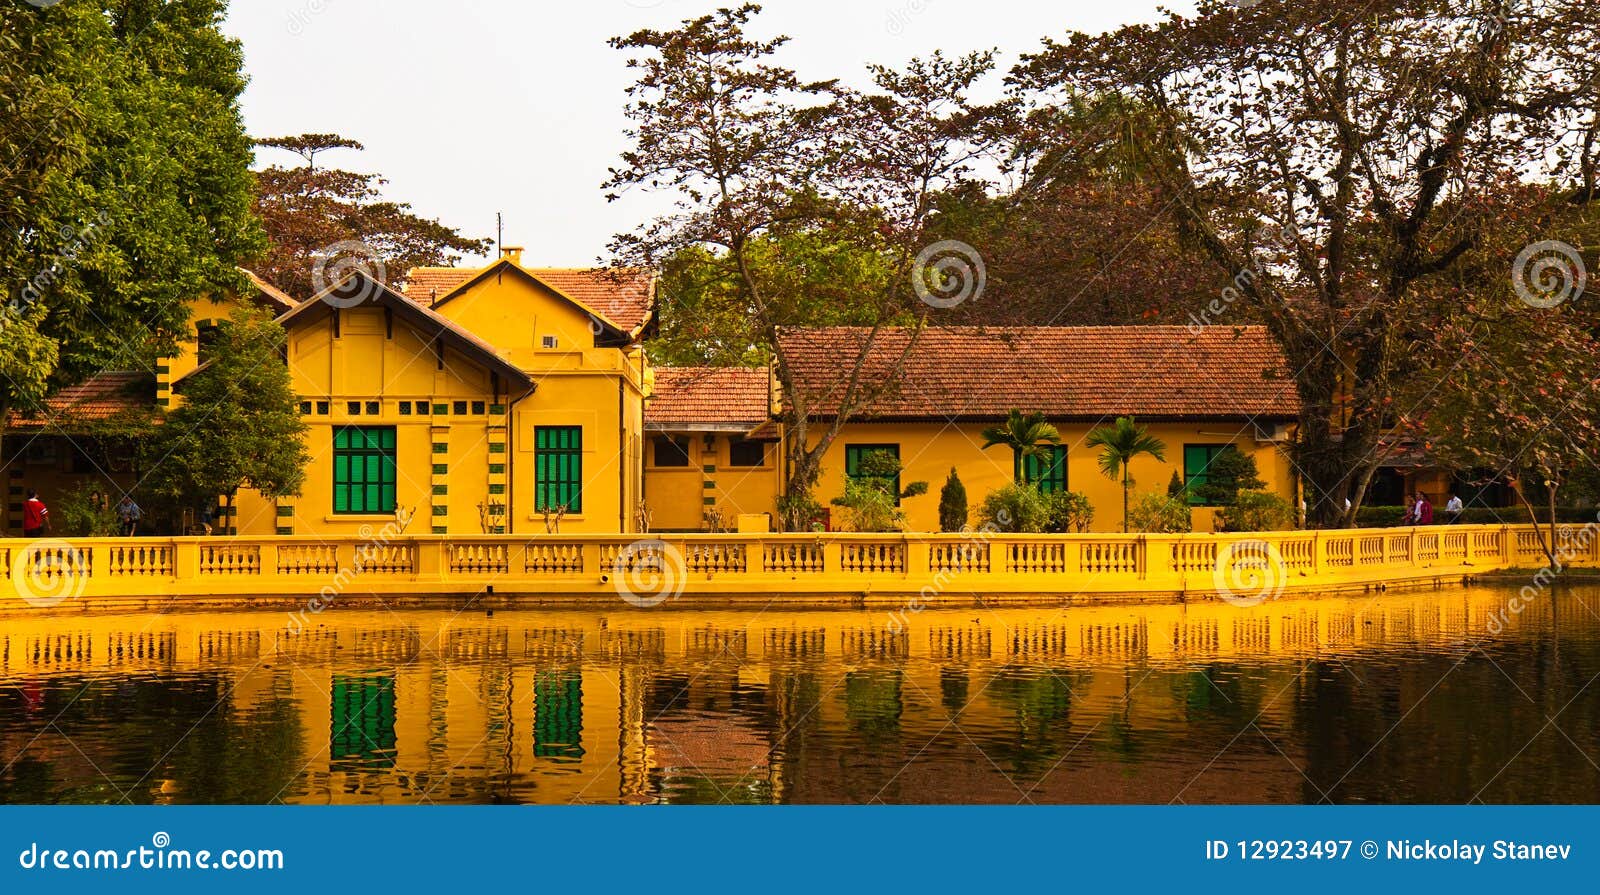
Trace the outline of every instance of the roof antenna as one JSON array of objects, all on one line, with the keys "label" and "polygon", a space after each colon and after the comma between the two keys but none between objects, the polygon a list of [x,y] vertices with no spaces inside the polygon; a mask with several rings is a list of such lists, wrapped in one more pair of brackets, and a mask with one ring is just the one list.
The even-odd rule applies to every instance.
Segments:
[{"label": "roof antenna", "polygon": [[495,255],[493,260],[498,258],[502,255],[503,237],[503,219],[501,211],[496,213],[497,225],[497,232],[495,250]]}]

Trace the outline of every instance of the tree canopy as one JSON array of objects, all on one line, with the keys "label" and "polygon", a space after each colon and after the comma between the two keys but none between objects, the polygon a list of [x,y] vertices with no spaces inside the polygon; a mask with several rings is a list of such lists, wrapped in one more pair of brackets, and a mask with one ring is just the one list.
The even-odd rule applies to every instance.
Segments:
[{"label": "tree canopy", "polygon": [[272,164],[258,173],[259,190],[255,205],[271,244],[256,270],[261,276],[298,298],[304,298],[333,283],[317,281],[318,265],[358,263],[382,280],[398,283],[414,267],[447,265],[463,254],[483,253],[490,248],[489,240],[469,238],[456,229],[412,213],[410,204],[383,198],[382,187],[388,182],[380,176],[317,165],[319,154],[363,150],[363,144],[336,134],[304,134],[260,139],[256,145],[297,155],[304,163],[288,167]]},{"label": "tree canopy", "polygon": [[187,324],[189,298],[247,285],[237,267],[265,244],[251,209],[250,145],[239,116],[238,99],[245,83],[240,45],[220,32],[223,0],[108,0],[45,5],[8,2],[0,21],[0,288],[6,297],[0,328],[0,420],[8,408],[30,409],[49,391],[106,369],[152,369],[156,357],[172,353]]}]

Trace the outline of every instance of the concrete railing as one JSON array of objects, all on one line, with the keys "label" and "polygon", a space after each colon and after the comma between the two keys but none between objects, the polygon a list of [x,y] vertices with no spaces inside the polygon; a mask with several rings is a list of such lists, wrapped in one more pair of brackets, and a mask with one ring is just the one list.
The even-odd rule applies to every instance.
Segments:
[{"label": "concrete railing", "polygon": [[[648,606],[656,595],[664,599],[783,595],[858,600],[913,595],[1094,597],[1191,595],[1268,596],[1287,590],[1343,590],[1393,584],[1458,581],[1474,574],[1547,563],[1535,532],[1529,526],[1438,526],[1418,528],[1177,535],[847,534],[749,534],[396,536],[369,538],[267,537],[0,539],[0,587],[8,598],[0,608],[21,611],[65,606],[66,601],[161,603],[188,598],[474,595],[592,598],[629,596]],[[1600,565],[1600,546],[1591,527],[1562,527],[1561,556],[1565,565]]]}]

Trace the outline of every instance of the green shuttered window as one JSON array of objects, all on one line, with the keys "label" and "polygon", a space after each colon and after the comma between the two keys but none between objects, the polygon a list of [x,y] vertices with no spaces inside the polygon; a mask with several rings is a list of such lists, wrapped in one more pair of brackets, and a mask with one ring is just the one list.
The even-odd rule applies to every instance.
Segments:
[{"label": "green shuttered window", "polygon": [[1191,505],[1202,506],[1207,505],[1207,501],[1196,492],[1207,483],[1209,466],[1216,456],[1229,448],[1228,444],[1185,444],[1184,449],[1184,481]]},{"label": "green shuttered window", "polygon": [[535,458],[536,462],[535,511],[555,510],[563,505],[569,513],[582,513],[582,428],[575,426],[541,426],[535,428]]},{"label": "green shuttered window", "polygon": [[1019,480],[1034,483],[1042,493],[1065,491],[1067,486],[1066,465],[1067,447],[1059,445],[1043,446],[1046,453],[1042,456],[1035,455],[1017,459],[1018,471],[1026,474],[1017,476]]},{"label": "green shuttered window", "polygon": [[334,514],[369,514],[392,513],[396,505],[396,431],[394,427],[345,426],[336,428],[334,434]]}]

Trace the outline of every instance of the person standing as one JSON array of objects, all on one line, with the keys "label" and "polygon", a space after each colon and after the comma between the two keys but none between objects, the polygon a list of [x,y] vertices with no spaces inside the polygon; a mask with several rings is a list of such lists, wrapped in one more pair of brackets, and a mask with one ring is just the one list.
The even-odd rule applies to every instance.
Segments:
[{"label": "person standing", "polygon": [[1418,499],[1416,516],[1418,525],[1431,525],[1433,522],[1433,508],[1425,493],[1419,491],[1417,495]]},{"label": "person standing", "polygon": [[1446,524],[1457,524],[1464,511],[1464,506],[1462,501],[1458,495],[1452,493],[1449,497],[1445,508],[1446,518]]},{"label": "person standing", "polygon": [[117,508],[122,536],[131,537],[136,534],[137,527],[142,518],[142,510],[132,498],[131,495],[124,495]]},{"label": "person standing", "polygon": [[39,537],[48,532],[50,526],[48,510],[44,502],[39,498],[36,489],[29,489],[23,510],[23,524],[24,536],[32,538]]}]

